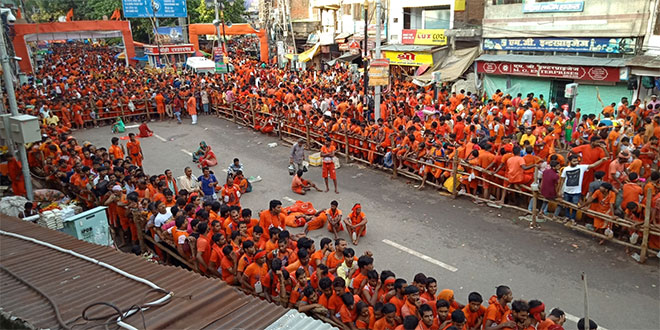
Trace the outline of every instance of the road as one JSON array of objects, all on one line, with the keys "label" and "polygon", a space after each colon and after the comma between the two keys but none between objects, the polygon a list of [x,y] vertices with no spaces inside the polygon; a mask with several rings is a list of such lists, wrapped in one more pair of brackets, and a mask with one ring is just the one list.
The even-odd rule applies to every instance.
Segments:
[{"label": "road", "polygon": [[[486,301],[494,293],[496,286],[503,284],[512,288],[515,299],[539,299],[545,303],[547,312],[557,306],[568,314],[566,329],[576,329],[576,321],[584,313],[583,285],[580,274],[586,272],[588,279],[590,317],[605,329],[660,329],[660,283],[658,258],[650,258],[645,265],[639,265],[626,255],[623,248],[613,243],[600,246],[589,236],[574,232],[558,224],[545,223],[540,230],[531,230],[519,220],[517,213],[476,205],[465,199],[453,200],[429,188],[420,192],[412,186],[417,183],[404,179],[391,180],[385,173],[353,163],[346,164],[342,158],[342,167],[337,170],[340,194],[328,193],[313,192],[299,198],[290,190],[291,177],[287,173],[289,147],[276,137],[266,136],[222,119],[202,116],[196,126],[189,125],[189,120],[182,125],[171,122],[150,122],[150,126],[156,136],[141,140],[145,156],[145,171],[151,174],[162,173],[166,169],[172,169],[176,177],[182,175],[184,166],[194,166],[189,155],[203,139],[212,147],[219,159],[219,165],[213,168],[219,178],[235,156],[245,165],[246,176],[261,176],[263,180],[254,184],[254,191],[242,197],[242,205],[256,211],[266,209],[270,199],[280,199],[287,207],[295,198],[312,202],[316,208],[327,207],[335,199],[346,215],[354,203],[360,202],[369,221],[367,234],[356,248],[358,256],[368,249],[374,253],[376,270],[389,269],[410,281],[417,272],[437,278],[439,291],[445,288],[453,289],[457,300],[465,304],[470,291],[480,292]],[[109,127],[74,132],[80,143],[87,141],[108,147],[112,135]],[[305,177],[322,186],[320,168],[312,167]],[[316,242],[331,235],[324,229],[309,233]],[[279,146],[272,148],[267,145],[274,142]]]}]

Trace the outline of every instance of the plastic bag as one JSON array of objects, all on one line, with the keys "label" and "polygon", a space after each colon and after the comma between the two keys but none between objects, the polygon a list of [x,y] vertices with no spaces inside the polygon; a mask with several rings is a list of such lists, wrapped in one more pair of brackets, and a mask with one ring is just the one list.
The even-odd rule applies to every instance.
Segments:
[{"label": "plastic bag", "polygon": [[295,168],[293,164],[290,164],[288,167],[288,169],[289,175],[293,176],[295,173]]}]

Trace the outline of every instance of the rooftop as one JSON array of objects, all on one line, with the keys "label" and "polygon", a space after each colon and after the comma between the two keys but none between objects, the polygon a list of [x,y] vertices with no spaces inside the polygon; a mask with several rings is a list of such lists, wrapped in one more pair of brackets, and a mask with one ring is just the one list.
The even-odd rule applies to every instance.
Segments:
[{"label": "rooftop", "polygon": [[[125,311],[136,304],[141,306],[164,297],[169,292],[174,294],[168,301],[143,311],[143,317],[138,312],[122,320],[136,328],[163,329],[265,329],[276,324],[290,327],[296,324],[314,325],[318,329],[330,329],[329,325],[301,314],[247,295],[217,279],[209,278],[181,268],[150,263],[137,256],[120,252],[108,247],[87,243],[61,232],[51,230],[26,221],[0,215],[0,281],[2,296],[0,300],[0,310],[29,323],[38,328],[63,328],[62,323],[70,327],[74,324],[90,324],[80,318],[85,308],[96,302],[107,302]],[[93,316],[105,315],[104,320],[116,320],[118,314],[109,306],[98,306],[87,312]],[[78,253],[129,273],[128,277],[103,266],[68,253],[57,250],[58,247]],[[153,287],[161,287],[164,291],[155,291]],[[143,280],[131,279],[130,275],[137,277]],[[56,309],[61,317],[59,322]],[[46,246],[42,242],[56,246]]]}]

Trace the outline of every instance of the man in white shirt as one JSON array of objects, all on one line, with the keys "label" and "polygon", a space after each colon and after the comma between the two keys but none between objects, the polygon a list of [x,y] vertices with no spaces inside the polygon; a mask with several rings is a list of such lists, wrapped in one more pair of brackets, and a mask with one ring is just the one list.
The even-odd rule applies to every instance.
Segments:
[{"label": "man in white shirt", "polygon": [[[563,169],[560,178],[558,185],[559,193],[563,192],[563,201],[570,203],[575,204],[576,208],[570,209],[567,216],[570,220],[575,220],[577,211],[577,204],[579,203],[582,197],[582,185],[585,172],[600,165],[606,159],[604,158],[592,164],[587,165],[585,164],[579,164],[580,160],[578,155],[573,154],[568,157],[569,165]],[[554,212],[555,216],[559,215],[561,208],[558,206]]]},{"label": "man in white shirt", "polygon": [[201,191],[199,183],[197,177],[192,175],[192,170],[189,166],[184,169],[184,175],[179,177],[177,186],[179,190],[184,189],[190,193],[197,191]]}]

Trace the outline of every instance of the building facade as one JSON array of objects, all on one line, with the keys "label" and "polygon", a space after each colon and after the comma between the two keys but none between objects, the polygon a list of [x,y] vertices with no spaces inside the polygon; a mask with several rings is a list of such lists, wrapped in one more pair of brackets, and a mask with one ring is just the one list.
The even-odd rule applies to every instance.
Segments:
[{"label": "building facade", "polygon": [[578,95],[575,100],[575,107],[581,108],[582,113],[600,113],[603,103],[619,102],[622,97],[633,98],[635,87],[627,61],[644,53],[643,45],[649,41],[645,37],[658,0],[591,0],[587,1],[571,0],[544,1],[502,0],[485,0],[484,17],[482,23],[482,47],[484,54],[477,59],[477,71],[480,75],[485,92],[490,96],[498,89],[511,95],[533,93],[537,96],[542,94],[547,101],[553,98],[560,104],[571,104],[573,100],[566,97],[564,91],[567,84],[578,83]]}]

